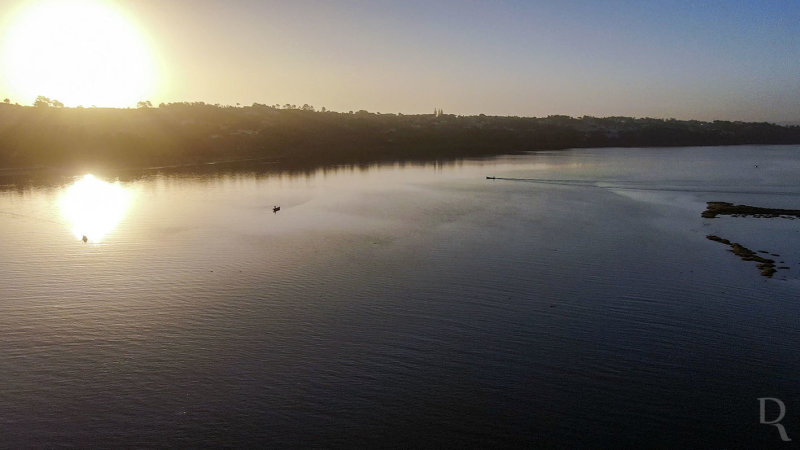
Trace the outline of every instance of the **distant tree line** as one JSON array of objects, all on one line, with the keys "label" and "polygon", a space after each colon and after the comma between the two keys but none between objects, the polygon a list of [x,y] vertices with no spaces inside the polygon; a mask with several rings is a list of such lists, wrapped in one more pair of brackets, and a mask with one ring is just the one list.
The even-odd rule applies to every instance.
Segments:
[{"label": "distant tree line", "polygon": [[39,96],[33,108],[0,102],[0,168],[45,166],[60,167],[99,165],[118,167],[144,167],[261,158],[308,166],[341,163],[356,163],[389,160],[422,160],[505,154],[534,150],[597,147],[690,146],[752,144],[800,144],[800,127],[761,123],[617,117],[585,117],[551,116],[546,117],[462,116],[447,114],[437,107],[432,114],[409,115],[372,113],[365,111],[341,113],[311,106],[253,104],[241,107],[212,105],[201,102],[160,104],[156,108],[148,101],[139,102],[137,109],[64,108],[62,102]]}]

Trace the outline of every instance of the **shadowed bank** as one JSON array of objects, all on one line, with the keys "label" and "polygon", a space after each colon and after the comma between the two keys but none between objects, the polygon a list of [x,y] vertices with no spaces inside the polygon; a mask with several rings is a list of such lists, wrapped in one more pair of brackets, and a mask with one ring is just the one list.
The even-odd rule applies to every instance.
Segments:
[{"label": "shadowed bank", "polygon": [[533,150],[585,147],[696,146],[751,144],[800,144],[800,126],[788,127],[765,123],[681,121],[677,120],[551,116],[543,118],[494,116],[460,116],[444,114],[441,110],[423,115],[383,114],[363,111],[343,113],[315,109],[308,105],[228,107],[201,103],[171,103],[154,108],[144,101],[135,109],[64,108],[54,100],[38,102],[34,108],[0,103],[0,168],[22,168],[41,167],[97,170],[103,168],[140,168],[250,160],[266,160],[294,167],[315,167],[328,164],[449,158],[509,154]]}]

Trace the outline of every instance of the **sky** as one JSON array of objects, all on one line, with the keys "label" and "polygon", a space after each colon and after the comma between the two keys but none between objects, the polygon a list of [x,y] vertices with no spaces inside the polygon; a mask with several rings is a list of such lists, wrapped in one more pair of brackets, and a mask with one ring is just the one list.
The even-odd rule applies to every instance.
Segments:
[{"label": "sky", "polygon": [[[308,104],[337,111],[364,110],[386,113],[428,113],[440,107],[445,113],[534,116],[557,114],[787,122],[800,121],[800,1],[645,1],[562,0],[556,1],[416,1],[336,1],[82,0],[108,5],[128,20],[148,50],[148,60],[127,61],[127,65],[147,68],[152,86],[138,94],[153,102],[198,101],[214,104]],[[17,16],[36,1],[3,0],[0,4],[0,40],[14,24]],[[11,75],[0,76],[0,97],[12,97],[21,90],[10,85]],[[32,104],[31,88],[24,98],[10,98],[22,104]],[[26,64],[17,62],[0,68],[8,72]],[[63,69],[50,67],[54,77]]]}]

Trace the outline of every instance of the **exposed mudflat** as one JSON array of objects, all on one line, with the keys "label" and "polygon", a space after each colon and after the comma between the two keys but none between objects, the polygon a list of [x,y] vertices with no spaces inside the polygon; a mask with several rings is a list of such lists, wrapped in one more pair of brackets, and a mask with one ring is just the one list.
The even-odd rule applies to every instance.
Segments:
[{"label": "exposed mudflat", "polygon": [[[745,261],[754,261],[758,262],[757,268],[760,270],[761,275],[771,278],[777,271],[775,267],[775,261],[772,259],[761,257],[754,251],[736,242],[732,242],[728,240],[715,235],[706,235],[707,239],[725,244],[731,247],[730,251]],[[788,269],[788,267],[782,266],[781,269]],[[773,254],[775,256],[779,256],[781,255]]]},{"label": "exposed mudflat", "polygon": [[[728,215],[735,217],[774,218],[794,219],[800,217],[800,210],[789,209],[767,208],[745,205],[735,205],[731,203],[714,201],[716,202],[707,202],[707,209],[700,214],[705,218],[715,218],[720,215]],[[763,276],[771,278],[779,269],[788,270],[789,266],[783,265],[776,268],[775,260],[758,255],[758,253],[767,254],[774,257],[780,257],[779,254],[762,250],[754,251],[737,242],[732,242],[716,235],[706,235],[707,239],[731,246],[730,251],[745,261],[754,261],[758,263],[757,267]],[[784,260],[778,263],[785,264]]]},{"label": "exposed mudflat", "polygon": [[790,218],[788,219],[800,218],[800,210],[785,209],[767,208],[744,205],[736,205],[726,202],[707,202],[707,209],[701,213],[702,217],[707,218],[715,218],[719,215],[730,215],[736,217],[747,217],[749,216],[757,218]]}]

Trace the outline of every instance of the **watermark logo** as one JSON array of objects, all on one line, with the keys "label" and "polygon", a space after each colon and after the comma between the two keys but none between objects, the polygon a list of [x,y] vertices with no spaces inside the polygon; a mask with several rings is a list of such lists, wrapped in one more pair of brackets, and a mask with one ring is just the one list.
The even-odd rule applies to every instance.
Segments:
[{"label": "watermark logo", "polygon": [[[775,426],[778,430],[782,441],[787,442],[792,440],[789,437],[784,426],[780,422],[784,419],[786,412],[785,404],[779,398],[766,397],[758,398],[760,410],[760,414],[759,418],[761,424]],[[767,408],[766,406],[768,402],[776,404],[778,407],[778,413],[777,417],[771,420],[767,420]]]}]

